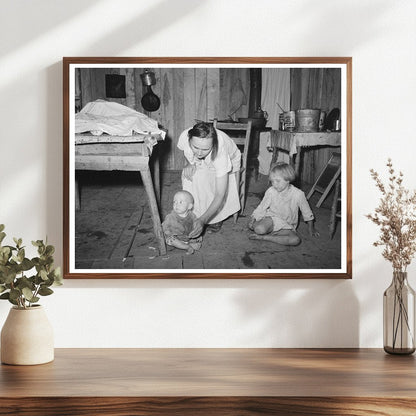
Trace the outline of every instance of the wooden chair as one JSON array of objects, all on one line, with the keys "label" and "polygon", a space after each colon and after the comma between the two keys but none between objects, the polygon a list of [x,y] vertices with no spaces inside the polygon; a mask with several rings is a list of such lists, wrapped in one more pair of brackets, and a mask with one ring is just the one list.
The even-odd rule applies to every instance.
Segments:
[{"label": "wooden chair", "polygon": [[335,186],[335,190],[333,199],[331,209],[329,225],[329,233],[330,239],[332,239],[335,233],[337,221],[337,218],[341,218],[341,211],[339,207],[339,203],[341,202],[340,191],[340,182],[339,178],[336,182]]},{"label": "wooden chair", "polygon": [[330,158],[326,165],[321,172],[312,187],[307,196],[308,201],[315,191],[322,194],[315,207],[320,207],[331,190],[336,181],[339,177],[341,173],[341,154],[336,152],[332,153]]},{"label": "wooden chair", "polygon": [[240,202],[241,208],[239,213],[238,212],[234,214],[234,222],[237,222],[238,216],[244,212],[246,201],[246,190],[247,184],[246,180],[247,176],[247,164],[250,141],[252,126],[252,122],[251,120],[246,123],[224,122],[220,122],[215,118],[213,124],[214,128],[224,131],[236,144],[242,151],[242,158],[240,171],[237,174],[236,180],[237,182]]}]

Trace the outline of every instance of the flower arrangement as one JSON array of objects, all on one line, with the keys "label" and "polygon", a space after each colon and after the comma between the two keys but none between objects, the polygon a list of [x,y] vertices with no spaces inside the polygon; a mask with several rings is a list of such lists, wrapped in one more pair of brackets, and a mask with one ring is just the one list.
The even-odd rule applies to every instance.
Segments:
[{"label": "flower arrangement", "polygon": [[391,263],[395,272],[405,272],[408,266],[411,262],[416,252],[416,191],[410,191],[403,186],[403,172],[395,173],[391,159],[389,158],[387,164],[389,175],[388,184],[384,185],[377,172],[371,169],[370,173],[382,195],[379,206],[375,210],[374,214],[369,214],[365,216],[380,227],[380,233],[379,240],[373,243],[374,246],[384,246],[383,257]]},{"label": "flower arrangement", "polygon": [[[32,244],[37,248],[38,256],[30,259],[25,256],[25,248],[22,244],[22,239],[13,238],[15,245],[1,245],[6,235],[4,231],[4,225],[0,223],[0,299],[5,299],[20,309],[25,309],[31,307],[35,303],[39,301],[40,297],[49,295],[54,292],[50,287],[53,285],[62,285],[62,280],[60,267],[54,268],[54,260],[53,255],[55,250],[54,246],[44,243],[43,240],[32,241]],[[26,276],[30,273],[34,274],[31,276]]]},{"label": "flower arrangement", "polygon": [[415,293],[407,282],[407,268],[416,254],[416,191],[410,191],[403,186],[403,173],[394,171],[392,160],[388,159],[387,166],[389,174],[388,184],[383,184],[377,172],[371,169],[371,175],[382,195],[380,202],[374,213],[366,215],[370,220],[380,227],[379,239],[372,244],[376,246],[385,246],[381,255],[393,265],[393,281],[383,294],[384,350],[392,354],[411,354],[416,350],[415,337]]}]

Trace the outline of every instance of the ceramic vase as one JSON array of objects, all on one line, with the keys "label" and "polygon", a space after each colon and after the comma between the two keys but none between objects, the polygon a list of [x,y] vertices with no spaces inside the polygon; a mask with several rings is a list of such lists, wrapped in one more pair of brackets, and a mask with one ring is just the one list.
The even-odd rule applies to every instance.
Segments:
[{"label": "ceramic vase", "polygon": [[384,293],[383,298],[383,327],[384,349],[387,353],[394,354],[412,354],[415,350],[415,292],[407,282],[407,272],[396,272],[395,270],[391,284]]},{"label": "ceramic vase", "polygon": [[1,362],[5,364],[16,365],[32,365],[48,363],[54,360],[54,342],[53,329],[42,306],[37,305],[24,309],[20,309],[16,307],[11,308],[8,315],[1,332]]}]

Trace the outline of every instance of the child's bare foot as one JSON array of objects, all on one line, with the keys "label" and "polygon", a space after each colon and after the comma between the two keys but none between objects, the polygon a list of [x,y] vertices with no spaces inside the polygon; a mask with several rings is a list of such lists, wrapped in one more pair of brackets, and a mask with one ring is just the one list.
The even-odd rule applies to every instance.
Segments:
[{"label": "child's bare foot", "polygon": [[187,254],[189,255],[194,254],[195,250],[190,246],[189,246],[186,253]]},{"label": "child's bare foot", "polygon": [[248,236],[249,239],[256,240],[262,240],[263,238],[262,236],[255,233],[250,233]]},{"label": "child's bare foot", "polygon": [[190,242],[189,245],[193,250],[194,248],[194,251],[200,250],[202,245],[200,242],[195,242],[197,243]]}]

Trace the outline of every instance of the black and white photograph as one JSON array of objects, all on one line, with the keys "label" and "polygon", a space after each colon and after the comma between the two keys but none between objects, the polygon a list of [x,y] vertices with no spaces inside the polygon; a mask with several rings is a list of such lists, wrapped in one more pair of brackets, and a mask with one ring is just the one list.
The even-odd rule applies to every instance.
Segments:
[{"label": "black and white photograph", "polygon": [[351,278],[351,58],[64,58],[64,229],[64,277],[119,278],[199,278]]}]

